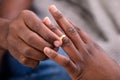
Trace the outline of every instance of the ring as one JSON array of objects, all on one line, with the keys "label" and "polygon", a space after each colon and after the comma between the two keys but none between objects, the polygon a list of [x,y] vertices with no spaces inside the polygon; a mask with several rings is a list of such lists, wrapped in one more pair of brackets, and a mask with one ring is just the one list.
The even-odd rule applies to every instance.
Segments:
[{"label": "ring", "polygon": [[65,36],[66,38],[66,35],[62,35],[59,39],[62,43],[62,40]]}]

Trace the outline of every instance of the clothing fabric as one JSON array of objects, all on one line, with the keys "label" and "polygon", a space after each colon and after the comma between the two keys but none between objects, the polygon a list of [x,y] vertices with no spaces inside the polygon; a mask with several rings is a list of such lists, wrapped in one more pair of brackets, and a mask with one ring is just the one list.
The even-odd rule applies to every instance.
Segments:
[{"label": "clothing fabric", "polygon": [[[21,64],[16,60],[8,53],[7,52],[5,56],[4,60],[5,58],[3,65],[2,72],[2,76],[1,74],[2,79],[0,79],[1,80],[71,80],[68,74],[65,69],[51,60],[42,61],[40,62],[38,67],[36,68],[35,69],[24,66]],[[58,52],[63,55],[67,56],[64,51],[60,48]]]}]

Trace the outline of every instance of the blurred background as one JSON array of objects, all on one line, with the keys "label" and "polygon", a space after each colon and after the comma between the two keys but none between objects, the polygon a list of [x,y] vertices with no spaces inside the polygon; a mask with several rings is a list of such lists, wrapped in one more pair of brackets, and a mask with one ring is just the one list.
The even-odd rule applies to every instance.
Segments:
[{"label": "blurred background", "polygon": [[95,41],[105,50],[108,54],[109,55],[116,61],[120,64],[120,0],[34,0],[33,6],[37,9],[38,16],[39,15],[40,15],[42,19],[47,16],[50,17],[51,20],[54,21],[50,14],[48,10],[49,5],[53,4],[57,6],[57,8],[61,10],[64,15],[76,24],[83,30],[89,34],[94,40]]}]

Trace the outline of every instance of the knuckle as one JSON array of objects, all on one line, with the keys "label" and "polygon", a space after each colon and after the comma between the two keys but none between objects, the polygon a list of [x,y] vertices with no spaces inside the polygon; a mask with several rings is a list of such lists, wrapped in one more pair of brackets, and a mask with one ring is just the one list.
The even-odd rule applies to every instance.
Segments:
[{"label": "knuckle", "polygon": [[21,64],[26,65],[27,60],[28,62],[27,58],[26,58],[22,56],[20,56],[20,63],[23,63]]},{"label": "knuckle", "polygon": [[26,15],[26,10],[22,10],[24,11],[21,11],[18,17],[19,18],[24,18]]},{"label": "knuckle", "polygon": [[96,49],[96,50],[100,50],[103,51],[103,50],[97,43],[93,42],[92,43],[92,47]]},{"label": "knuckle", "polygon": [[36,16],[36,14],[31,11],[27,10],[28,11],[24,11],[21,15],[22,15],[22,18],[27,26],[34,31],[40,33],[43,29],[44,25],[41,20],[41,19]]},{"label": "knuckle", "polygon": [[29,55],[30,57],[30,55],[33,51],[32,52],[31,48],[27,48],[25,49],[23,55],[24,53],[27,57]]},{"label": "knuckle", "polygon": [[83,31],[78,27],[75,27],[75,29],[79,32]]},{"label": "knuckle", "polygon": [[31,20],[33,21],[33,16],[35,15],[34,12],[33,12],[29,10],[25,10],[21,11],[21,12],[19,16],[19,18],[23,18],[22,19],[26,21],[24,22],[28,21],[32,21]]},{"label": "knuckle", "polygon": [[65,37],[63,39],[63,46],[70,46],[71,44],[71,42],[69,38]]},{"label": "knuckle", "polygon": [[68,58],[64,60],[63,66],[68,67],[66,66],[70,66],[71,60],[70,62],[70,58],[69,60]]},{"label": "knuckle", "polygon": [[28,65],[29,66],[34,68],[35,67],[39,64],[39,61],[32,60]]},{"label": "knuckle", "polygon": [[45,40],[49,41],[51,44],[54,40],[53,39],[53,36],[50,34],[46,34],[48,35],[44,36]]},{"label": "knuckle", "polygon": [[73,35],[77,34],[77,32],[75,28],[69,25],[68,25],[66,29],[66,32]]},{"label": "knuckle", "polygon": [[38,61],[30,59],[24,57],[20,57],[20,63],[26,66],[31,67],[36,67],[38,65]]},{"label": "knuckle", "polygon": [[50,44],[54,44],[53,43],[56,39],[56,37],[54,35],[50,34],[46,34],[44,37],[44,39],[50,43]]},{"label": "knuckle", "polygon": [[59,11],[55,11],[57,12],[54,12],[56,19],[58,19],[58,20],[62,18],[63,18],[63,16],[61,12]]},{"label": "knuckle", "polygon": [[51,31],[55,32],[56,31],[58,30],[57,27],[51,27]]}]

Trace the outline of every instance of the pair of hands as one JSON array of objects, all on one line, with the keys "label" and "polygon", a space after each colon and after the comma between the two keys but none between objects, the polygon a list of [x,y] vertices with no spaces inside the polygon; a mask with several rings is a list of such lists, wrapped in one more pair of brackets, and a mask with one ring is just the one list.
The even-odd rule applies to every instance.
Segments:
[{"label": "pair of hands", "polygon": [[59,38],[59,37],[64,34],[57,28],[52,24],[48,18],[44,19],[43,21],[38,18],[33,12],[29,11],[26,10],[21,12],[19,16],[13,21],[8,23],[9,25],[8,34],[6,37],[7,41],[5,47],[7,49],[11,52],[11,55],[24,65],[28,66],[33,67],[37,66],[38,62],[47,58],[46,55],[51,59],[52,59],[59,64],[65,68],[68,72],[73,80],[119,80],[120,78],[120,69],[118,65],[109,57],[105,54],[105,53],[96,43],[92,41],[86,33],[74,25],[71,21],[67,20],[55,6],[51,6],[49,9],[51,13],[61,28],[65,33],[67,35],[64,39],[63,37],[63,42],[62,47],[67,54],[68,54],[69,58],[63,56],[59,54],[55,51],[57,47],[61,45]]}]

